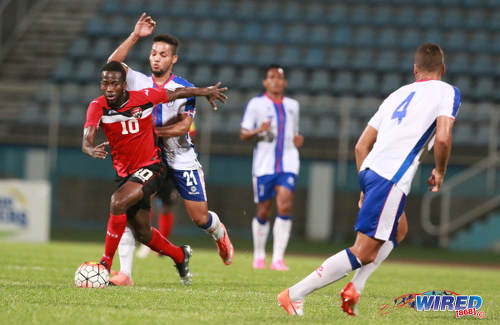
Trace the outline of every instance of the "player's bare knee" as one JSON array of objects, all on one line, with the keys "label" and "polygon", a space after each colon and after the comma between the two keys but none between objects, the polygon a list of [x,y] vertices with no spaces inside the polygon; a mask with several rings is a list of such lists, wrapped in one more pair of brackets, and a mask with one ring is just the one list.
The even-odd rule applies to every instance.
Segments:
[{"label": "player's bare knee", "polygon": [[143,244],[147,245],[151,240],[152,236],[152,233],[150,228],[139,228],[141,229],[136,229],[135,234],[136,240],[137,240]]},{"label": "player's bare knee", "polygon": [[119,214],[124,213],[126,212],[126,208],[127,198],[123,195],[116,193],[115,193],[111,196],[111,200],[110,205],[112,213]]}]

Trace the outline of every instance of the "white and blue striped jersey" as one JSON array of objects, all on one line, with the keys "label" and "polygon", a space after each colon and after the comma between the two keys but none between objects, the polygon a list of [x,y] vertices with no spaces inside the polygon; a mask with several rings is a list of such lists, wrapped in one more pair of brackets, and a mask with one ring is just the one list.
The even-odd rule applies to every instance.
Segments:
[{"label": "white and blue striped jersey", "polygon": [[[160,143],[163,157],[169,167],[178,170],[194,170],[202,167],[197,158],[197,154],[191,141],[189,134],[163,139]],[[156,105],[153,110],[153,122],[155,126],[165,126],[178,122],[180,115],[187,114],[194,118],[195,114],[195,97],[174,100],[176,101]],[[132,69],[128,67],[127,77],[126,81],[129,90],[137,90],[145,88],[158,88],[162,87],[172,91],[177,88],[186,87],[193,87],[193,85],[182,78],[173,74],[169,78],[163,85],[157,85],[152,76],[148,76]]]},{"label": "white and blue striped jersey", "polygon": [[460,105],[460,93],[458,89],[445,82],[438,80],[422,80],[399,88],[386,98],[368,124],[378,130],[377,139],[372,149],[364,161],[360,169],[363,170],[368,168],[395,184],[407,195],[410,190],[412,181],[420,162],[420,157],[425,149],[431,150],[438,116],[444,116],[455,118]]},{"label": "white and blue striped jersey", "polygon": [[286,96],[280,101],[274,101],[264,94],[260,96],[252,98],[247,104],[241,125],[242,128],[250,130],[256,129],[263,123],[270,120],[271,124],[270,131],[273,135],[272,140],[268,140],[262,139],[258,141],[254,149],[253,156],[253,165],[252,170],[253,176],[271,175],[282,172],[286,172],[293,173],[297,175],[299,171],[299,153],[293,142],[293,138],[299,131],[299,102]]}]

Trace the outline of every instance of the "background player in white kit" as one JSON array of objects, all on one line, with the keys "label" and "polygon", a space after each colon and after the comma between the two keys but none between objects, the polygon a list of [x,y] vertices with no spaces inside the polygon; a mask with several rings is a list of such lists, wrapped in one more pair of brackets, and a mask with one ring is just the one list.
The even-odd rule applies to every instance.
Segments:
[{"label": "background player in white kit", "polygon": [[[233,248],[224,225],[220,221],[218,215],[212,211],[208,211],[203,172],[189,135],[189,130],[195,115],[195,96],[165,104],[156,105],[153,111],[153,122],[160,137],[160,146],[162,150],[162,156],[169,169],[169,174],[173,177],[179,192],[185,202],[186,209],[194,223],[213,237],[215,241],[224,264],[231,265],[233,256]],[[177,54],[178,40],[171,35],[164,34],[154,36],[152,47],[149,58],[152,72],[150,76],[134,70],[122,63],[127,71],[127,84],[129,90],[138,90],[146,88],[163,88],[171,90],[181,87],[193,87],[193,85],[182,78],[173,74],[172,69],[178,58]],[[119,253],[121,270],[119,274],[110,280],[116,285],[132,285],[131,274],[135,240],[128,226],[119,244]],[[156,24],[152,18],[143,13],[136,24],[132,33],[111,55],[107,60],[123,62],[133,45],[141,38],[151,35],[155,28]],[[211,101],[211,105],[215,107],[215,103]]]},{"label": "background player in white kit", "polygon": [[[354,245],[332,256],[307,277],[278,295],[278,302],[290,314],[303,315],[303,305],[305,297],[314,291],[345,277],[351,271],[373,262],[384,242],[394,239],[400,215],[403,211],[406,196],[409,192],[412,180],[417,169],[423,152],[429,150],[434,144],[434,154],[435,166],[428,181],[431,191],[438,191],[443,181],[451,148],[451,136],[453,124],[460,105],[460,93],[458,89],[440,80],[445,70],[443,51],[437,44],[427,43],[418,48],[415,55],[414,72],[416,81],[395,91],[386,98],[368,124],[356,146],[356,160],[362,192],[362,203],[355,226],[357,236]],[[359,294],[352,283],[341,291],[342,309],[350,315],[355,315],[354,308],[359,299]]]},{"label": "background player in white kit", "polygon": [[283,96],[287,83],[283,68],[279,65],[272,64],[265,69],[265,78],[262,83],[266,90],[264,94],[251,99],[247,105],[241,125],[240,139],[246,140],[256,137],[257,143],[254,150],[252,171],[254,192],[254,200],[257,205],[257,214],[252,221],[252,230],[254,246],[254,255],[253,268],[258,269],[265,268],[265,247],[270,227],[268,219],[271,213],[272,198],[276,195],[277,214],[273,228],[273,252],[271,269],[283,271],[288,270],[283,259],[291,231],[292,221],[291,215],[293,202],[293,195],[299,170],[299,153],[297,149],[303,145],[303,138],[299,133],[299,104],[296,100]]}]

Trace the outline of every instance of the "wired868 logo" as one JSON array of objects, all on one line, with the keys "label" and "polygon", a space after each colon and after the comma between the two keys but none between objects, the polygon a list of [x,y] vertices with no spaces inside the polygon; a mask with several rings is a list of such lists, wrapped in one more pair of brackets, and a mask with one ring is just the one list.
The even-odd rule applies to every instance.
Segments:
[{"label": "wired868 logo", "polygon": [[379,313],[382,314],[387,314],[402,307],[411,308],[417,311],[454,311],[457,319],[464,316],[473,316],[481,319],[485,317],[485,312],[479,309],[483,306],[483,301],[481,296],[473,295],[461,295],[452,291],[446,290],[433,290],[422,293],[413,293],[403,295],[393,300],[393,304],[385,304],[381,306]]}]

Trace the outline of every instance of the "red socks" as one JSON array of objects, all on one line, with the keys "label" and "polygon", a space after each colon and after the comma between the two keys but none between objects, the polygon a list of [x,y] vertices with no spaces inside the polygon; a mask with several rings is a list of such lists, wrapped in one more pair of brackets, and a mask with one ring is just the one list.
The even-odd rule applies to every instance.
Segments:
[{"label": "red socks", "polygon": [[183,261],[184,255],[182,248],[174,245],[161,235],[159,231],[155,228],[151,228],[153,235],[151,241],[147,245],[153,250],[157,252],[162,255],[166,255],[171,257],[177,264]]},{"label": "red socks", "polygon": [[114,215],[110,214],[107,227],[107,231],[105,243],[105,251],[103,256],[100,261],[105,263],[109,270],[112,264],[113,258],[116,251],[121,238],[125,229],[127,222],[127,218],[126,214]]},{"label": "red socks", "polygon": [[172,227],[174,218],[173,212],[169,212],[168,214],[159,213],[158,218],[158,227],[161,234],[166,238],[168,238],[171,232]]}]

